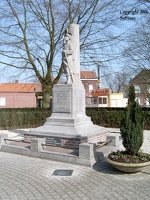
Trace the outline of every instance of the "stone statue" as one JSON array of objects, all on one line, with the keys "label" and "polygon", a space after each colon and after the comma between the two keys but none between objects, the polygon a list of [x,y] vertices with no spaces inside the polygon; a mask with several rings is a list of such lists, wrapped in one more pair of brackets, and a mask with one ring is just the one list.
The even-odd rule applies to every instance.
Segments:
[{"label": "stone statue", "polygon": [[78,84],[82,84],[81,80],[80,79],[80,50],[79,33],[79,25],[77,24],[70,24],[66,30],[64,38],[63,48],[62,55],[62,61],[64,74],[66,75],[66,84],[71,84],[73,83]]},{"label": "stone statue", "polygon": [[62,55],[62,60],[64,73],[66,76],[66,80],[67,78],[66,82],[67,84],[72,83],[73,83],[73,51],[71,39],[71,35],[67,33],[69,32],[67,30],[64,38],[64,41]]}]

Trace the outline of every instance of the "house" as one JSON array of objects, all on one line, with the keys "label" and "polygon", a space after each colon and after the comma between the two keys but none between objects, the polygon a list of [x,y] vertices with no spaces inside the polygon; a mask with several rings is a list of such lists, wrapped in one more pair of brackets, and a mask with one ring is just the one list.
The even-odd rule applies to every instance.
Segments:
[{"label": "house", "polygon": [[91,96],[92,98],[92,93],[94,89],[95,91],[98,87],[98,80],[96,74],[96,72],[94,71],[80,71],[80,78],[82,82],[83,86],[84,84],[85,92],[86,103],[87,105],[89,100],[90,101]]},{"label": "house", "polygon": [[91,104],[95,104],[92,106],[97,107],[108,107],[110,99],[109,101],[110,91],[110,89],[108,88],[104,88],[102,89],[97,89],[92,91],[92,95]]},{"label": "house", "polygon": [[99,82],[95,71],[81,71],[80,73],[80,77],[83,85],[84,85],[86,95],[85,96],[86,102],[86,106],[89,107],[125,107],[127,103],[127,99],[124,99],[124,97],[123,93],[111,93],[110,89],[108,88],[99,88]]},{"label": "house", "polygon": [[[41,93],[42,91],[42,87],[40,83],[20,83],[17,82],[13,83],[0,83],[0,108],[16,108],[35,107],[42,107],[42,97]],[[81,74],[82,81],[84,85],[86,92],[86,97],[91,96],[91,93],[93,89],[96,89],[97,85],[96,87],[97,83],[96,72],[92,71],[82,71]]]},{"label": "house", "polygon": [[140,105],[145,106],[149,106],[150,104],[150,70],[146,69],[144,69],[140,71],[134,78],[130,80],[130,85],[133,84],[135,88],[136,98],[138,101]]},{"label": "house", "polygon": [[89,101],[91,103],[87,104],[87,107],[125,107],[127,104],[127,99],[124,98],[123,93],[111,93],[111,92],[109,88],[104,88],[100,89],[94,90],[92,92],[91,102]]},{"label": "house", "polygon": [[36,83],[21,83],[15,82],[17,83],[0,83],[0,108],[18,108],[33,107],[37,107],[37,101],[36,92],[41,92],[42,90],[42,88],[40,84]]},{"label": "house", "polygon": [[109,96],[110,100],[108,107],[126,107],[127,105],[128,99],[126,98],[124,98],[124,94],[120,92],[121,93],[110,93],[110,98]]},{"label": "house", "polygon": [[[42,97],[41,93],[42,91],[42,87],[40,83],[21,83],[15,82],[17,83],[0,83],[0,108],[13,108],[34,107],[42,107]],[[99,82],[95,71],[81,71],[80,73],[80,77],[85,89],[85,94],[86,106],[89,107],[122,107],[126,106],[126,102],[125,102],[123,97],[123,93],[111,93],[109,88],[104,88],[100,89],[99,86]]]}]

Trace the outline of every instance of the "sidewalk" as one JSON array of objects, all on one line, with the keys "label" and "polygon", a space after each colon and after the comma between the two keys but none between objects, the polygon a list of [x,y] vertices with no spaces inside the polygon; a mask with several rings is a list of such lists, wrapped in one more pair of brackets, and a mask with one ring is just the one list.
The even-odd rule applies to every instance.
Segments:
[{"label": "sidewalk", "polygon": [[[150,167],[145,168],[143,171],[135,174],[127,174],[118,171],[113,168],[105,161],[96,163],[93,168],[75,165],[59,162],[37,158],[30,157],[8,153],[0,152],[0,200],[150,200],[150,192],[149,188],[150,182]],[[22,130],[0,131],[1,132],[8,133],[9,137],[14,138],[22,137],[24,131],[29,131],[26,129],[20,129]],[[142,148],[148,152],[149,151],[150,131],[144,131],[144,143]],[[53,175],[56,170],[72,170],[73,172],[71,176],[64,175],[62,176],[57,176]]]},{"label": "sidewalk", "polygon": [[[3,200],[150,200],[150,192],[149,188],[150,182],[150,168],[147,168],[142,172],[134,174],[125,174],[114,169],[110,165],[104,161],[105,162],[98,163],[92,168],[74,165],[70,164],[35,158],[8,153],[0,152],[0,199]],[[54,176],[53,174],[56,169],[63,170],[73,170],[72,176]]]}]

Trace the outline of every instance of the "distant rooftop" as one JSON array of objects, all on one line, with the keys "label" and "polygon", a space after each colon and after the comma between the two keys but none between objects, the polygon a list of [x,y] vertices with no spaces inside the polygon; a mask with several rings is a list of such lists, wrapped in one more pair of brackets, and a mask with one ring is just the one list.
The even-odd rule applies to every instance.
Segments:
[{"label": "distant rooftop", "polygon": [[83,79],[97,79],[96,72],[94,71],[80,71],[80,78]]},{"label": "distant rooftop", "polygon": [[42,91],[41,86],[41,84],[37,83],[0,83],[0,92],[14,92],[18,93],[21,92],[25,93],[26,92],[34,92],[38,91],[38,92]]},{"label": "distant rooftop", "polygon": [[150,83],[150,70],[148,69],[144,69],[140,71],[134,78],[130,80],[130,84],[135,82],[144,83]]}]

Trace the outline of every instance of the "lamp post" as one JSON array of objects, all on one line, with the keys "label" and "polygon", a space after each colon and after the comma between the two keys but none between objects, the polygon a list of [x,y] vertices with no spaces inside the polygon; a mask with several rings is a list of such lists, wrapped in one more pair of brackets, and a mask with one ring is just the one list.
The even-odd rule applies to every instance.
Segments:
[{"label": "lamp post", "polygon": [[100,64],[97,64],[97,69],[98,79],[97,83],[98,81],[98,89],[100,89],[100,81],[101,83],[100,78]]},{"label": "lamp post", "polygon": [[95,61],[95,57],[90,57],[96,65],[97,67],[97,76],[98,80],[97,81],[98,85],[98,89],[100,89],[100,81],[101,83],[100,78],[100,63],[99,65],[100,61],[96,60]]}]

